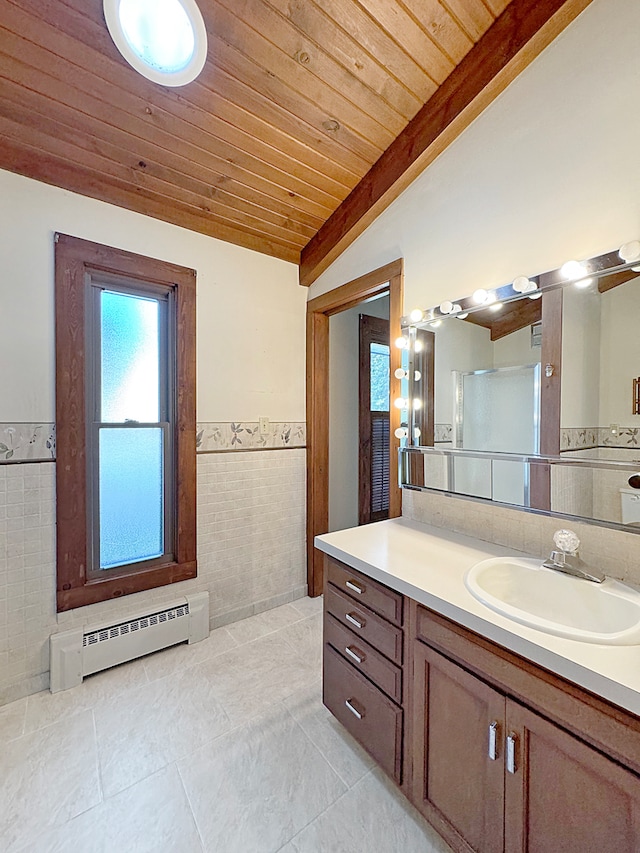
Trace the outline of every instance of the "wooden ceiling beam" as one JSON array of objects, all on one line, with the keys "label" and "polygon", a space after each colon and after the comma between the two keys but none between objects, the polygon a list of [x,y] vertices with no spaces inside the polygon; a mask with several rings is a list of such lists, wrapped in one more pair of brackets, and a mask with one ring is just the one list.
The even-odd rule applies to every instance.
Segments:
[{"label": "wooden ceiling beam", "polygon": [[[319,276],[409,185],[507,86],[592,0],[513,0],[376,163],[305,247],[301,254],[300,285],[310,286]],[[505,0],[493,0],[492,6],[498,10]],[[378,7],[383,0],[375,0]]]}]

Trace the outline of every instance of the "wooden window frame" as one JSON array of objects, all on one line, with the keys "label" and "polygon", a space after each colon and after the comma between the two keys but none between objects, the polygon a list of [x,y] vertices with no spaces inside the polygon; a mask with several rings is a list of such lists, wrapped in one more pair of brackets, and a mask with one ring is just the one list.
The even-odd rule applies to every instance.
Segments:
[{"label": "wooden window frame", "polygon": [[[55,234],[56,407],[57,595],[57,612],[80,607],[196,577],[196,427],[195,394],[196,359],[195,342],[196,312],[196,274],[194,270],[66,235]],[[174,560],[160,565],[105,571],[105,578],[88,575],[88,495],[86,423],[86,360],[89,354],[86,338],[86,304],[87,280],[93,273],[123,277],[132,282],[149,283],[172,287],[175,300],[176,334],[176,412],[174,434],[175,508]]]}]

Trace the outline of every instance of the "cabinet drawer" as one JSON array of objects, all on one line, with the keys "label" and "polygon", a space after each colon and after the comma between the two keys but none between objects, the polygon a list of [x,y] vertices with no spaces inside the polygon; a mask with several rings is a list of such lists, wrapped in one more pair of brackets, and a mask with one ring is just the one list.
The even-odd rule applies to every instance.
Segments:
[{"label": "cabinet drawer", "polygon": [[331,712],[398,784],[402,782],[402,743],[403,711],[341,658],[333,648],[325,644],[324,650],[323,700],[325,705]]},{"label": "cabinet drawer", "polygon": [[363,605],[354,601],[331,585],[327,584],[325,595],[326,600],[325,607],[335,618],[356,635],[364,639],[377,650],[398,664],[402,664],[402,630],[390,624],[385,620]]},{"label": "cabinet drawer", "polygon": [[361,638],[345,627],[329,614],[325,614],[324,623],[324,642],[328,643],[344,657],[350,664],[363,673],[398,704],[402,703],[402,672],[401,668],[392,663]]},{"label": "cabinet drawer", "polygon": [[355,571],[349,567],[328,557],[327,562],[327,570],[328,580],[336,587],[360,603],[364,603],[369,608],[398,626],[402,626],[403,612],[403,599],[402,595]]}]

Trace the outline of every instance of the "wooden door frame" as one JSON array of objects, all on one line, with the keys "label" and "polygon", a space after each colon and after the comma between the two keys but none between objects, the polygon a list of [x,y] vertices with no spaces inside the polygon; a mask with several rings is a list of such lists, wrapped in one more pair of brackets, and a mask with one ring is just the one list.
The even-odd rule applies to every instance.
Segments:
[{"label": "wooden door frame", "polygon": [[[307,304],[306,404],[307,408],[307,579],[309,596],[316,596],[322,594],[324,577],[324,555],[314,548],[314,537],[328,531],[329,509],[329,316],[350,308],[374,296],[389,291],[389,326],[391,343],[401,334],[404,280],[403,259],[401,258],[311,300]],[[395,436],[395,429],[400,425],[401,411],[391,405],[390,418],[390,471],[396,471],[399,441]],[[400,381],[394,377],[394,370],[401,365],[401,351],[392,345],[390,349],[390,400],[399,395]],[[390,485],[389,506],[389,519],[401,515],[401,489]]]}]

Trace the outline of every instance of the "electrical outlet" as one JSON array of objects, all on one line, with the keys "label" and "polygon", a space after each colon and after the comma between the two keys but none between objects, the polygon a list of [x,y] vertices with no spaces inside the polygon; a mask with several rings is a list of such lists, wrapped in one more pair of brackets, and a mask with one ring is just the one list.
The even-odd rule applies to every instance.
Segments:
[{"label": "electrical outlet", "polygon": [[260,435],[265,435],[269,434],[269,426],[270,422],[268,417],[259,417],[259,431]]}]

